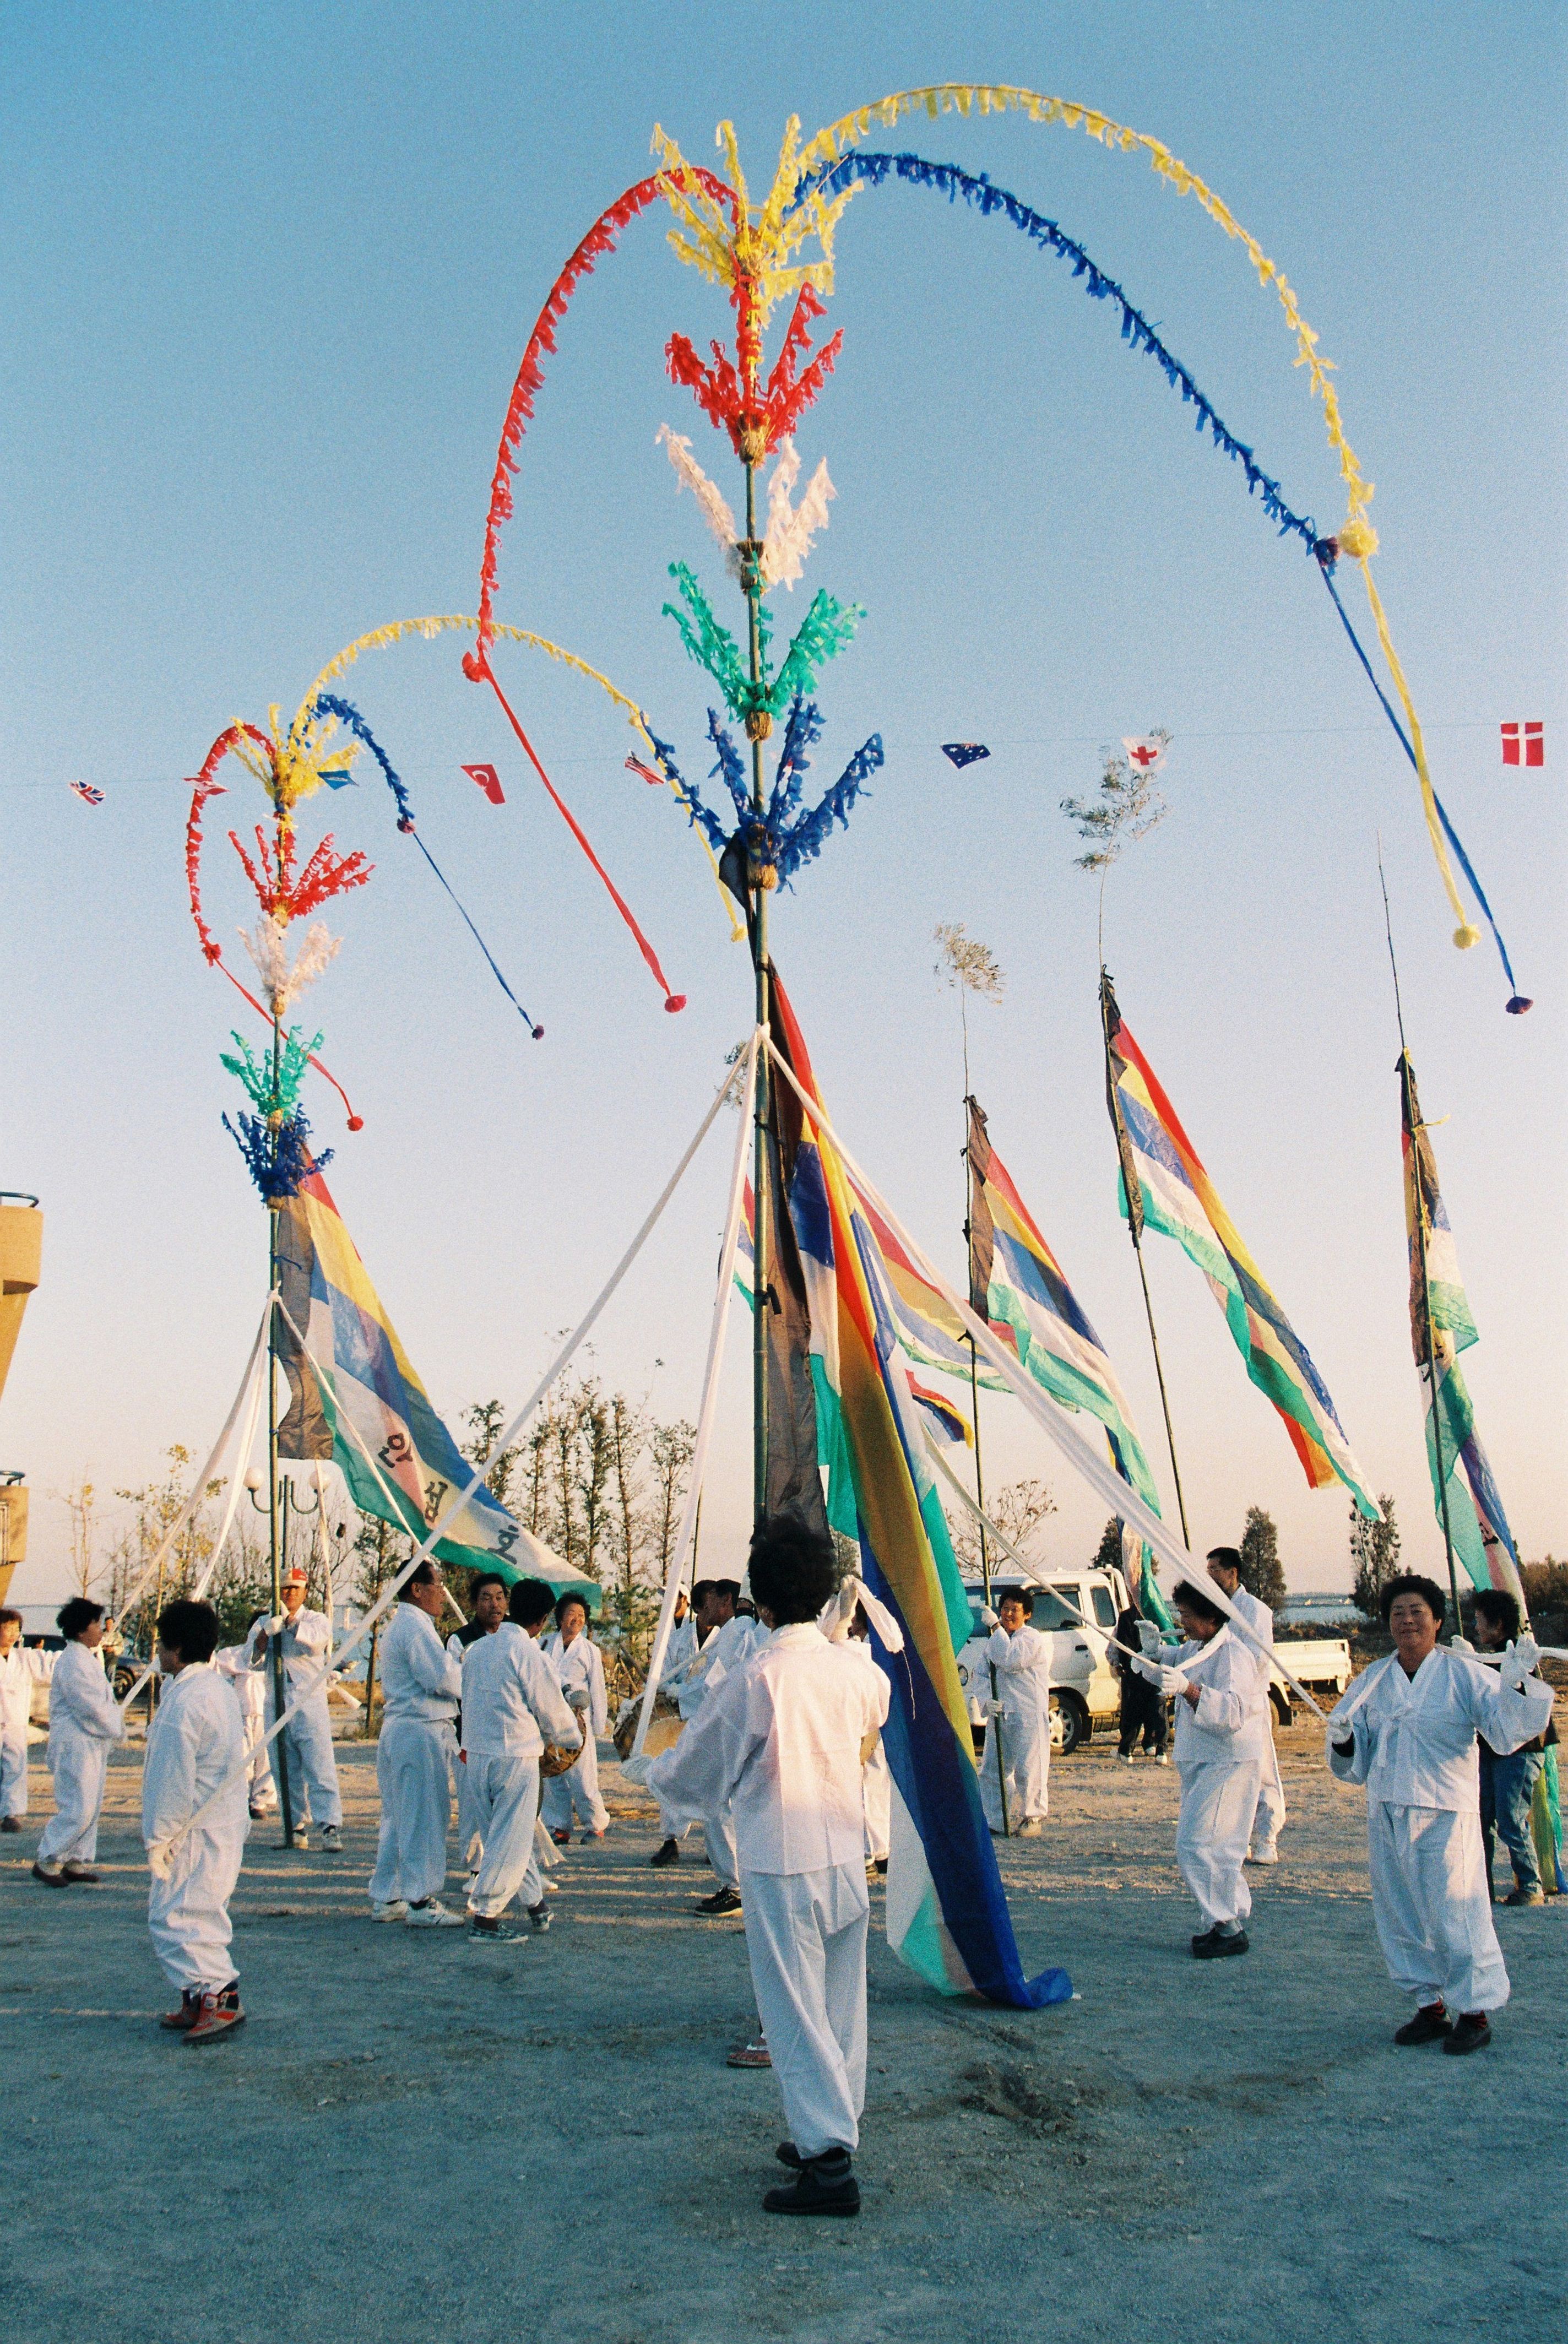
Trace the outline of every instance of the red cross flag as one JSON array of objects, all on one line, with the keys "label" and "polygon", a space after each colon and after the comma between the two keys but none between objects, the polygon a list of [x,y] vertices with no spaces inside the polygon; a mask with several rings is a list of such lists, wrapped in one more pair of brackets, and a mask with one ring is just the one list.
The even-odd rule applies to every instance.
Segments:
[{"label": "red cross flag", "polygon": [[1544,761],[1543,722],[1505,722],[1501,724],[1502,762],[1505,765],[1543,767]]},{"label": "red cross flag", "polygon": [[1164,753],[1162,744],[1151,739],[1124,737],[1123,744],[1130,764],[1140,771],[1150,772],[1159,762]]},{"label": "red cross flag", "polygon": [[465,764],[460,769],[474,781],[492,804],[500,805],[505,803],[500,776],[492,764]]}]

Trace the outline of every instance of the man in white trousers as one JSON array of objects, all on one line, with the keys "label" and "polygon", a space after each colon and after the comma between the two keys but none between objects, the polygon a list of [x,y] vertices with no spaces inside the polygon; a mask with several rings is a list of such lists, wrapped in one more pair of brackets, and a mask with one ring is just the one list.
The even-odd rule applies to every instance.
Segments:
[{"label": "man in white trousers", "polygon": [[125,1722],[105,1672],[101,1650],[105,1631],[104,1607],[84,1597],[68,1600],[56,1617],[59,1632],[66,1640],[50,1680],[50,1720],[47,1756],[54,1781],[56,1811],[42,1833],[32,1874],[51,1887],[98,1881],[99,1874],[93,1869],[108,1753],[125,1736]]},{"label": "man in white trousers", "polygon": [[[872,1753],[863,1764],[863,1791],[865,1853],[868,1876],[886,1874],[890,1856],[891,1813],[891,1775],[880,1733]],[[857,1602],[845,1641],[874,1670],[877,1665],[870,1652],[870,1622],[863,1604]]]},{"label": "man in white trousers", "polygon": [[[245,2021],[231,1957],[232,1927],[228,1905],[239,1874],[248,1827],[243,1718],[234,1684],[211,1665],[221,1627],[216,1611],[205,1602],[178,1601],[165,1607],[157,1621],[158,1667],[166,1682],[147,1737],[143,1775],[142,1833],[149,1864],[148,1926],[156,1955],[181,2000],[159,2023],[192,2046],[216,2040]],[[192,1822],[216,1792],[218,1795],[212,1808]]]},{"label": "man in white trousers", "polygon": [[887,1678],[845,1644],[829,1642],[816,1622],[837,1586],[839,1569],[831,1540],[783,1515],[764,1521],[754,1534],[749,1569],[753,1595],[769,1638],[748,1661],[726,1674],[677,1743],[655,1759],[634,1762],[637,1778],[683,1812],[733,1811],[753,1985],[790,2133],[776,2153],[794,2178],[764,2197],[764,2210],[784,2214],[855,2216],[861,2204],[852,2164],[864,2103],[865,2066],[865,1950],[869,1905],[865,1873],[862,1765],[889,1712]]},{"label": "man in white trousers", "polygon": [[383,1710],[376,1762],[380,1815],[377,1862],[369,1884],[372,1919],[379,1923],[401,1922],[410,1928],[461,1927],[465,1917],[442,1903],[451,1801],[450,1770],[457,1753],[453,1728],[463,1682],[460,1664],[443,1645],[435,1623],[448,1599],[440,1566],[428,1556],[403,1586],[379,1645]]},{"label": "man in white trousers", "polygon": [[[703,1644],[700,1671],[693,1673],[675,1695],[683,1719],[690,1723],[729,1674],[741,1669],[766,1638],[768,1632],[756,1617],[736,1611],[740,1591],[738,1581],[725,1580],[710,1581],[706,1616],[718,1622],[717,1632]],[[695,1910],[709,1917],[728,1917],[743,1909],[733,1820],[726,1802],[695,1818],[702,1823],[708,1860],[719,1884],[711,1895],[697,1900]]]},{"label": "man in white trousers", "polygon": [[[479,1571],[470,1581],[469,1593],[473,1617],[447,1639],[447,1651],[460,1669],[468,1647],[484,1635],[492,1634],[507,1617],[510,1582],[500,1571]],[[475,1818],[468,1767],[461,1763],[460,1708],[457,1726],[458,1754],[456,1768],[459,1864],[472,1876],[477,1874],[483,1853]]]},{"label": "man in white trousers", "polygon": [[564,1747],[580,1745],[582,1731],[536,1640],[554,1604],[554,1591],[543,1581],[524,1580],[514,1584],[510,1594],[510,1619],[494,1632],[470,1644],[463,1661],[461,1687],[464,1753],[472,1775],[471,1795],[484,1848],[483,1860],[469,1895],[469,1935],[472,1942],[511,1941],[521,1935],[502,1916],[520,1894],[535,1933],[549,1929],[551,1919],[534,1851],[541,1757],[547,1741]]},{"label": "man in white trousers", "polygon": [[[1270,1671],[1259,1662],[1255,1699],[1264,1744],[1258,1807],[1250,1830],[1247,1863],[1270,1866],[1279,1862],[1278,1841],[1287,1817],[1280,1769],[1273,1740],[1273,1710],[1270,1694]],[[1210,1551],[1206,1559],[1208,1575],[1229,1600],[1243,1627],[1270,1656],[1274,1642],[1274,1620],[1272,1611],[1241,1583],[1242,1555],[1236,1548],[1223,1547]]]},{"label": "man in white trousers", "polygon": [[[282,1797],[282,1768],[287,1765],[296,1847],[307,1848],[306,1820],[317,1826],[321,1850],[331,1854],[341,1854],[341,1803],[332,1742],[325,1682],[268,1746],[275,1780]],[[284,1612],[254,1626],[249,1635],[250,1666],[264,1676],[267,1727],[270,1728],[278,1714],[269,1647],[272,1635],[281,1637],[287,1707],[319,1673],[331,1648],[331,1629],[325,1615],[306,1606],[307,1572],[297,1565],[285,1572],[280,1584]]]},{"label": "man in white trousers", "polygon": [[1496,1672],[1462,1652],[1436,1643],[1446,1604],[1442,1589],[1424,1576],[1402,1573],[1385,1583],[1380,1603],[1396,1649],[1350,1687],[1328,1722],[1328,1757],[1338,1778],[1366,1786],[1372,1913],[1390,1975],[1415,2001],[1414,2014],[1393,2038],[1407,2047],[1441,2040],[1445,2053],[1464,2055],[1491,2042],[1490,2015],[1506,2005],[1511,1987],[1495,1933],[1480,1814],[1477,1735],[1505,1755],[1543,1732],[1552,1715],[1553,1691],[1534,1674],[1540,1651],[1528,1632],[1517,1640]]},{"label": "man in white trousers", "polygon": [[[996,1612],[982,1608],[981,1622],[991,1632],[983,1649],[984,1673],[995,1668],[997,1692],[993,1699],[986,1684],[986,1736],[980,1773],[982,1803],[992,1835],[1039,1836],[1048,1810],[1049,1706],[1052,1639],[1031,1625],[1035,1597],[1027,1588],[1002,1594]],[[1006,1827],[996,1753],[998,1733],[1007,1795]]]},{"label": "man in white trousers", "polygon": [[[231,1684],[238,1699],[245,1730],[245,1745],[249,1765],[248,1786],[248,1814],[255,1820],[277,1812],[278,1797],[272,1776],[270,1753],[263,1744],[266,1715],[265,1691],[259,1676],[252,1671],[248,1639],[242,1644],[219,1648],[213,1656],[213,1668]],[[258,1612],[249,1624],[252,1629],[267,1616]]]},{"label": "man in white trousers", "polygon": [[1244,1955],[1249,1949],[1250,1893],[1242,1870],[1257,1804],[1266,1730],[1257,1715],[1257,1658],[1229,1626],[1219,1607],[1203,1589],[1183,1581],[1171,1599],[1185,1638],[1168,1662],[1139,1657],[1131,1665],[1176,1704],[1175,1761],[1181,1786],[1176,1851],[1179,1874],[1198,1904],[1206,1929],[1191,1938],[1191,1952],[1199,1960]]},{"label": "man in white trousers", "polygon": [[[681,1691],[703,1673],[713,1658],[717,1630],[732,1617],[739,1592],[738,1582],[701,1580],[693,1584],[691,1615],[687,1616],[685,1591],[677,1591],[674,1621],[657,1691],[679,1709]],[[655,1869],[679,1864],[681,1842],[692,1827],[690,1821],[677,1823],[663,1809],[660,1811],[660,1844],[649,1860]]]},{"label": "man in white trousers", "polygon": [[46,1650],[26,1647],[20,1642],[24,1619],[18,1611],[0,1608],[0,1833],[20,1833],[28,1807],[27,1733],[33,1692],[37,1684],[50,1682],[56,1656]]},{"label": "man in white trousers", "polygon": [[583,1728],[582,1754],[575,1765],[544,1783],[541,1812],[544,1824],[557,1845],[569,1844],[574,1814],[584,1839],[602,1840],[610,1820],[599,1786],[596,1740],[609,1732],[608,1701],[602,1652],[588,1634],[588,1609],[581,1597],[567,1591],[559,1598],[554,1608],[556,1631],[542,1637],[540,1647],[551,1664],[568,1704],[578,1713]]}]

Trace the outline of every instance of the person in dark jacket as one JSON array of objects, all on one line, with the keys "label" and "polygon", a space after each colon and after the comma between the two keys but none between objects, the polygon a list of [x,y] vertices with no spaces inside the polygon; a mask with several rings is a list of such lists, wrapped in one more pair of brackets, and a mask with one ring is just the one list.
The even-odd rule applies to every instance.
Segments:
[{"label": "person in dark jacket", "polygon": [[[1513,1886],[1501,1900],[1507,1905],[1537,1905],[1544,1903],[1544,1889],[1531,1824],[1532,1806],[1547,1743],[1555,1741],[1555,1727],[1549,1724],[1545,1732],[1510,1754],[1497,1754],[1483,1738],[1478,1737],[1481,1809],[1488,1882],[1492,1882],[1496,1839],[1502,1837],[1512,1868]],[[1521,1635],[1522,1622],[1518,1600],[1504,1591],[1486,1588],[1476,1594],[1474,1624],[1477,1646],[1482,1652],[1504,1650]]]},{"label": "person in dark jacket", "polygon": [[[1112,1649],[1108,1658],[1120,1677],[1119,1760],[1131,1764],[1141,1735],[1144,1749],[1160,1764],[1168,1764],[1167,1753],[1168,1718],[1166,1702],[1154,1686],[1136,1673],[1127,1652]],[[1137,1652],[1140,1646],[1139,1627],[1144,1618],[1133,1596],[1118,1617],[1115,1631],[1117,1643]]]}]

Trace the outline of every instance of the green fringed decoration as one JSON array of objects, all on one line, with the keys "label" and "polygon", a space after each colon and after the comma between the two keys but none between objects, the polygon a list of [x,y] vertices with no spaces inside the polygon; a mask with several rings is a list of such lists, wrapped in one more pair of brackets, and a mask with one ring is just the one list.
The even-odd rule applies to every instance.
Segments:
[{"label": "green fringed decoration", "polygon": [[294,1026],[284,1035],[275,1086],[270,1054],[266,1054],[258,1060],[240,1033],[230,1031],[239,1056],[222,1056],[221,1064],[241,1082],[259,1115],[290,1116],[298,1105],[304,1076],[311,1056],[324,1037],[319,1031],[308,1044],[301,1040],[299,1027]]},{"label": "green fringed decoration", "polygon": [[719,686],[733,716],[743,721],[753,702],[752,687],[736,642],[717,620],[693,572],[684,563],[672,563],[670,572],[691,615],[673,605],[663,605],[663,614],[673,618],[689,655],[710,674]]},{"label": "green fringed decoration", "polygon": [[824,590],[818,591],[774,682],[761,702],[771,715],[781,715],[795,694],[808,695],[815,687],[815,671],[850,642],[865,611],[860,606],[841,604]]}]

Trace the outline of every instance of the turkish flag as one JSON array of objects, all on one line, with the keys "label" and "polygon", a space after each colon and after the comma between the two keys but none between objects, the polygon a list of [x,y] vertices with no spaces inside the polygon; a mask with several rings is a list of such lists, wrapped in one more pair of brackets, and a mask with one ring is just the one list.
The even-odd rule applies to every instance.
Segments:
[{"label": "turkish flag", "polygon": [[499,774],[492,764],[465,764],[460,769],[476,783],[492,804],[499,805],[504,803],[504,796]]}]

